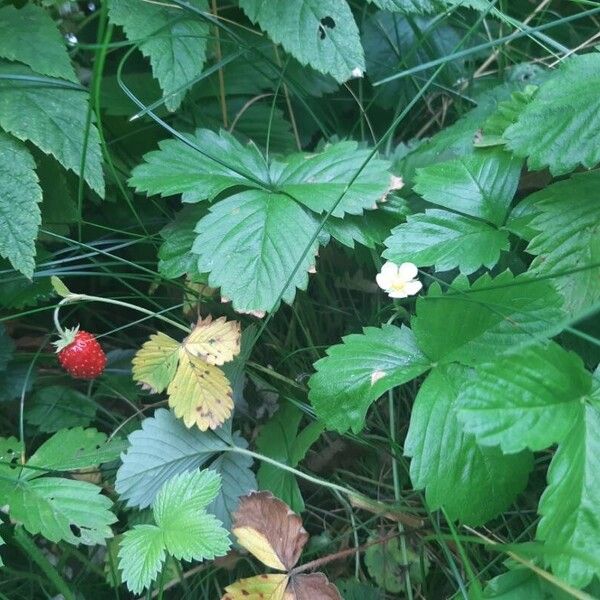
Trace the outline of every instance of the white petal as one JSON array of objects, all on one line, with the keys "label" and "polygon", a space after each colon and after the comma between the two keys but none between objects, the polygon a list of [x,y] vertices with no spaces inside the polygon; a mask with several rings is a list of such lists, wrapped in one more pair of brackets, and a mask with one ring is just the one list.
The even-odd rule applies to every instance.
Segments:
[{"label": "white petal", "polygon": [[393,290],[388,292],[388,296],[391,298],[406,298],[408,295],[405,289],[404,289],[400,291],[396,290]]},{"label": "white petal", "polygon": [[400,278],[404,281],[409,281],[417,277],[418,273],[418,270],[415,264],[408,262],[406,262],[401,264],[398,268],[398,274]]},{"label": "white petal", "polygon": [[381,289],[385,290],[389,289],[392,285],[395,278],[394,276],[387,275],[383,273],[378,273],[376,276],[376,280],[377,284]]},{"label": "white petal", "polygon": [[410,281],[405,284],[405,291],[408,296],[411,296],[416,294],[422,289],[423,285],[419,280],[412,280],[414,281]]},{"label": "white petal", "polygon": [[380,272],[385,275],[389,275],[395,277],[397,276],[398,272],[398,266],[394,263],[390,261],[387,261],[382,267]]}]

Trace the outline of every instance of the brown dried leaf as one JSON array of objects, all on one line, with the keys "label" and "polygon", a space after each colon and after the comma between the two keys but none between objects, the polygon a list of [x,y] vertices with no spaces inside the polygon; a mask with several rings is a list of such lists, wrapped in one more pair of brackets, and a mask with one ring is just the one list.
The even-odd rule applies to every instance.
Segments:
[{"label": "brown dried leaf", "polygon": [[303,527],[301,518],[295,513],[283,502],[268,492],[254,492],[242,498],[238,509],[234,516],[234,522],[232,531],[238,539],[238,543],[246,549],[267,566],[283,571],[292,569],[296,564],[307,541],[309,536]]},{"label": "brown dried leaf", "polygon": [[284,600],[343,600],[336,587],[321,573],[314,573],[312,574],[300,574],[291,576],[287,589],[284,596]]}]

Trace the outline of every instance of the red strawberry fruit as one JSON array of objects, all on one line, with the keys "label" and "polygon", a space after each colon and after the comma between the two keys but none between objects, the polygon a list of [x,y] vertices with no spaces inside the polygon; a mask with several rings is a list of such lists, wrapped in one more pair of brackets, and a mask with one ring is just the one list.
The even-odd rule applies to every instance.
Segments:
[{"label": "red strawberry fruit", "polygon": [[102,348],[92,333],[80,330],[77,328],[65,330],[60,340],[54,343],[60,364],[74,378],[91,380],[101,375],[105,368],[107,359],[105,354]]}]

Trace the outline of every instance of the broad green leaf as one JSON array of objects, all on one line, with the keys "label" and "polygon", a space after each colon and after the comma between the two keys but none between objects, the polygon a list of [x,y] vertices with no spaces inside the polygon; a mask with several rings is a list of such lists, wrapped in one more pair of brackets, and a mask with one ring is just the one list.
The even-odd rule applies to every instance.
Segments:
[{"label": "broad green leaf", "polygon": [[341,142],[327,146],[319,154],[295,154],[288,158],[286,164],[276,181],[277,190],[292,197],[317,213],[324,213],[333,209],[332,216],[343,217],[345,213],[354,214],[361,214],[364,209],[375,209],[377,200],[384,200],[389,192],[402,186],[402,179],[390,177],[387,162],[374,157],[369,159],[371,151],[367,149],[359,149],[357,142]]},{"label": "broad green leaf", "polygon": [[5,370],[7,365],[12,357],[14,350],[14,343],[11,338],[7,333],[4,324],[0,322],[0,371]]},{"label": "broad green leaf", "polygon": [[[42,199],[42,193],[35,170],[35,162],[25,145],[0,131],[0,255],[9,259],[13,267],[31,279],[35,266],[35,241],[41,221],[40,209],[38,205]],[[0,107],[3,103],[2,96],[2,82],[0,79]],[[0,115],[0,126],[4,120]]]},{"label": "broad green leaf", "polygon": [[600,471],[600,411],[597,405],[584,405],[579,418],[565,439],[560,443],[548,470],[548,485],[541,498],[538,511],[542,517],[537,530],[537,538],[545,542],[553,552],[546,558],[556,576],[576,587],[584,587],[595,577],[600,576],[600,489],[598,482]]},{"label": "broad green leaf", "polygon": [[383,10],[392,11],[409,14],[414,13],[426,13],[433,12],[435,7],[430,0],[368,0]]},{"label": "broad green leaf", "polygon": [[415,489],[425,489],[425,498],[431,510],[444,508],[449,517],[471,525],[480,525],[506,510],[525,486],[533,463],[529,452],[504,456],[498,447],[478,446],[474,436],[464,433],[457,419],[455,409],[456,398],[469,373],[467,369],[459,365],[437,366],[421,386],[414,403],[408,432],[404,447],[405,454],[411,457],[410,476]]},{"label": "broad green leaf", "polygon": [[251,21],[258,24],[277,43],[304,65],[309,65],[318,71],[332,75],[340,83],[354,77],[361,77],[365,69],[364,57],[357,27],[350,8],[345,0],[329,0],[325,3],[318,0],[240,0],[239,4]]},{"label": "broad green leaf", "polygon": [[543,579],[536,575],[534,571],[526,567],[516,567],[490,580],[483,593],[483,598],[487,600],[567,600],[572,597],[569,593],[561,593],[560,588],[548,583]]},{"label": "broad green leaf", "polygon": [[25,420],[31,425],[37,426],[39,431],[51,433],[65,428],[89,425],[96,415],[96,407],[93,401],[87,396],[72,388],[57,385],[39,388],[29,403],[25,412]]},{"label": "broad green leaf", "polygon": [[140,524],[125,532],[119,547],[119,567],[122,571],[122,578],[126,581],[128,589],[135,594],[139,594],[155,580],[163,565],[166,558],[166,554],[163,537],[163,532],[157,527],[151,524]]},{"label": "broad green leaf", "polygon": [[137,352],[132,360],[132,378],[152,393],[159,393],[165,390],[174,378],[176,372],[181,344],[169,336],[161,332],[157,332],[148,339]]},{"label": "broad green leaf", "polygon": [[532,203],[536,214],[529,222],[528,227],[537,233],[530,242],[526,251],[536,256],[531,266],[531,271],[537,275],[555,275],[552,280],[564,299],[566,309],[573,315],[597,305],[600,300],[600,206],[599,198],[600,173],[594,172],[575,175],[570,179],[553,184],[526,199]]},{"label": "broad green leaf", "polygon": [[197,205],[187,206],[177,213],[175,220],[161,230],[161,236],[164,240],[159,249],[158,254],[159,261],[158,266],[160,274],[168,279],[176,279],[186,274],[196,278],[199,274],[197,268],[197,256],[191,251],[196,235],[194,230],[197,222],[206,215],[207,209],[204,203]]},{"label": "broad green leaf", "polygon": [[391,325],[385,325],[381,328],[369,327],[364,329],[362,334],[353,334],[343,338],[343,343],[329,348],[326,356],[315,363],[316,372],[309,381],[309,397],[318,417],[328,429],[344,432],[351,428],[356,433],[362,429],[367,411],[371,404],[387,391],[419,376],[430,368],[431,362],[420,350],[410,329],[406,327],[399,328]]},{"label": "broad green leaf", "polygon": [[189,145],[180,140],[165,140],[159,143],[159,149],[144,155],[144,162],[136,167],[129,182],[137,191],[165,196],[181,194],[183,202],[192,203],[207,199],[212,200],[223,191],[238,186],[257,187],[263,182],[269,182],[269,173],[266,161],[254,144],[243,145],[230,134],[224,131],[216,133],[207,129],[197,129],[195,133],[186,135]]},{"label": "broad green leaf", "polygon": [[[285,195],[270,194],[257,190],[250,190],[230,197],[211,207],[210,214],[200,220],[196,228],[197,238],[192,250],[198,255],[198,271],[210,272],[209,285],[221,288],[222,295],[231,299],[235,310],[242,312],[274,310],[280,293],[284,302],[292,303],[297,288],[306,289],[308,282],[308,271],[314,265],[317,243],[311,239],[317,230],[317,220]],[[220,260],[227,255],[228,261]],[[285,285],[290,276],[292,281]]]},{"label": "broad green leaf", "polygon": [[79,81],[71,64],[63,38],[50,15],[46,10],[34,4],[27,3],[22,8],[18,9],[11,5],[5,6],[0,10],[0,57],[13,61],[17,61],[27,64],[37,73],[76,82]]},{"label": "broad green leaf", "polygon": [[527,157],[527,163],[530,170],[538,170],[548,166],[554,176],[570,172],[580,165],[592,169],[600,160],[600,54],[594,52],[569,58],[563,61],[557,73],[543,84],[518,119],[504,134],[508,148],[523,158]]},{"label": "broad green leaf", "polygon": [[527,273],[514,277],[508,270],[493,278],[487,273],[470,285],[465,277],[458,277],[443,294],[438,284],[434,284],[429,288],[427,296],[419,296],[416,307],[417,316],[412,318],[412,328],[419,347],[432,361],[448,363],[456,361],[471,366],[495,359],[501,353],[529,345],[557,334],[562,328],[563,315],[560,298],[549,281],[532,279]]},{"label": "broad green leaf", "polygon": [[[209,30],[207,22],[199,16],[178,6],[162,3],[153,3],[142,0],[109,0],[109,17],[112,22],[123,27],[128,39],[138,44],[139,49],[150,61],[153,73],[162,88],[166,107],[171,111],[176,110],[181,103],[188,88],[201,73],[206,59]],[[208,12],[207,0],[190,0],[190,6],[201,11]]]},{"label": "broad green leaf", "polygon": [[499,103],[496,111],[489,116],[484,122],[482,130],[484,144],[486,139],[491,138],[495,139],[501,144],[505,142],[502,137],[507,128],[518,120],[520,115],[534,96],[536,90],[536,86],[531,85],[522,90],[514,91],[508,100]]},{"label": "broad green leaf", "polygon": [[[257,447],[261,454],[294,468],[305,456],[309,448],[321,435],[323,427],[318,421],[308,425],[299,433],[299,427],[304,413],[291,403],[285,403],[262,428],[256,442]],[[256,476],[261,489],[269,490],[276,496],[290,506],[291,510],[298,513],[302,512],[305,506],[295,475],[263,461]]]},{"label": "broad green leaf", "polygon": [[122,499],[127,501],[128,506],[135,506],[142,508],[149,506],[164,483],[177,474],[193,470],[205,464],[219,452],[225,450],[228,446],[227,442],[212,431],[201,432],[197,429],[190,430],[167,409],[157,409],[153,416],[143,420],[141,429],[133,432],[128,438],[130,445],[127,451],[122,457],[122,464],[117,473],[115,486]]},{"label": "broad green leaf", "polygon": [[415,190],[429,202],[463,214],[482,219],[498,226],[503,225],[518,184],[521,170],[521,160],[500,149],[490,149],[488,150],[478,150],[474,154],[423,168],[417,171]]},{"label": "broad green leaf", "polygon": [[104,545],[106,538],[113,537],[110,525],[118,519],[109,509],[113,503],[100,493],[102,488],[83,481],[52,477],[39,477],[41,478],[9,482],[0,480],[0,493],[3,503],[9,505],[11,518],[20,523],[32,534],[42,534],[48,541],[56,542],[63,540],[76,545],[80,544],[93,545],[100,544]]},{"label": "broad green leaf", "polygon": [[339,590],[341,595],[344,600],[384,600],[383,592],[381,589],[366,583],[362,583],[354,579],[348,579],[346,580],[338,580],[335,582],[336,586]]},{"label": "broad green leaf", "polygon": [[167,551],[177,559],[190,560],[210,559],[226,554],[230,545],[227,532],[213,515],[207,513],[204,509],[219,494],[220,476],[212,470],[205,470],[179,474],[167,481],[158,494],[153,504],[153,513],[157,525],[163,532],[163,539]]},{"label": "broad green leaf", "polygon": [[584,410],[582,401],[592,390],[592,378],[577,355],[563,349],[557,344],[551,342],[547,344],[532,346],[477,367],[475,374],[461,389],[456,404],[458,418],[467,432],[475,435],[479,444],[487,446],[500,445],[504,453],[515,453],[527,448],[537,452],[562,441]]},{"label": "broad green leaf", "polygon": [[[117,459],[124,448],[124,443],[118,438],[108,441],[106,435],[93,428],[85,429],[81,427],[77,427],[70,429],[63,429],[57,432],[39,447],[26,464],[49,471],[69,471],[81,469],[97,465]],[[39,475],[40,471],[29,470],[24,473],[28,477],[33,477]]]},{"label": "broad green leaf", "polygon": [[31,142],[45,153],[53,156],[67,169],[81,176],[81,162],[85,147],[86,162],[83,176],[90,187],[101,196],[105,195],[99,134],[95,126],[91,125],[87,144],[84,148],[84,136],[89,107],[87,94],[83,91],[55,86],[14,78],[22,76],[35,78],[35,74],[26,67],[15,64],[0,63],[0,74],[6,76],[0,79],[0,127],[21,140]]},{"label": "broad green leaf", "polygon": [[158,574],[166,558],[167,552],[175,558],[189,561],[209,559],[226,554],[230,546],[227,532],[216,518],[204,510],[208,503],[219,493],[220,477],[212,471],[195,471],[176,475],[163,485],[153,503],[153,513],[156,524],[140,524],[124,534],[119,553],[119,566],[129,589],[137,593],[148,587]]},{"label": "broad green leaf", "polygon": [[12,465],[16,465],[20,463],[21,454],[23,450],[23,446],[21,442],[14,437],[0,438],[0,482],[3,480],[15,480],[19,474],[19,470],[12,467]]},{"label": "broad green leaf", "polygon": [[419,266],[435,266],[437,271],[447,271],[458,267],[461,273],[470,274],[476,271],[482,266],[492,268],[498,261],[502,252],[510,249],[508,233],[482,221],[447,211],[428,209],[422,214],[408,215],[406,223],[400,225],[393,230],[391,235],[385,242],[387,249],[384,253],[384,257],[398,264],[408,260]]}]

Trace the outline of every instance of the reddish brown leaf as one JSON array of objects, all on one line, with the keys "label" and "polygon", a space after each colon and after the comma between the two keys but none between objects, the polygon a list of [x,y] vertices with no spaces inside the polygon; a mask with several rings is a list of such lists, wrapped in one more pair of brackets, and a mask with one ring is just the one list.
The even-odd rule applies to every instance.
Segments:
[{"label": "reddish brown leaf", "polygon": [[284,596],[284,600],[342,600],[338,590],[322,573],[315,573],[311,574],[304,574],[292,575]]}]

